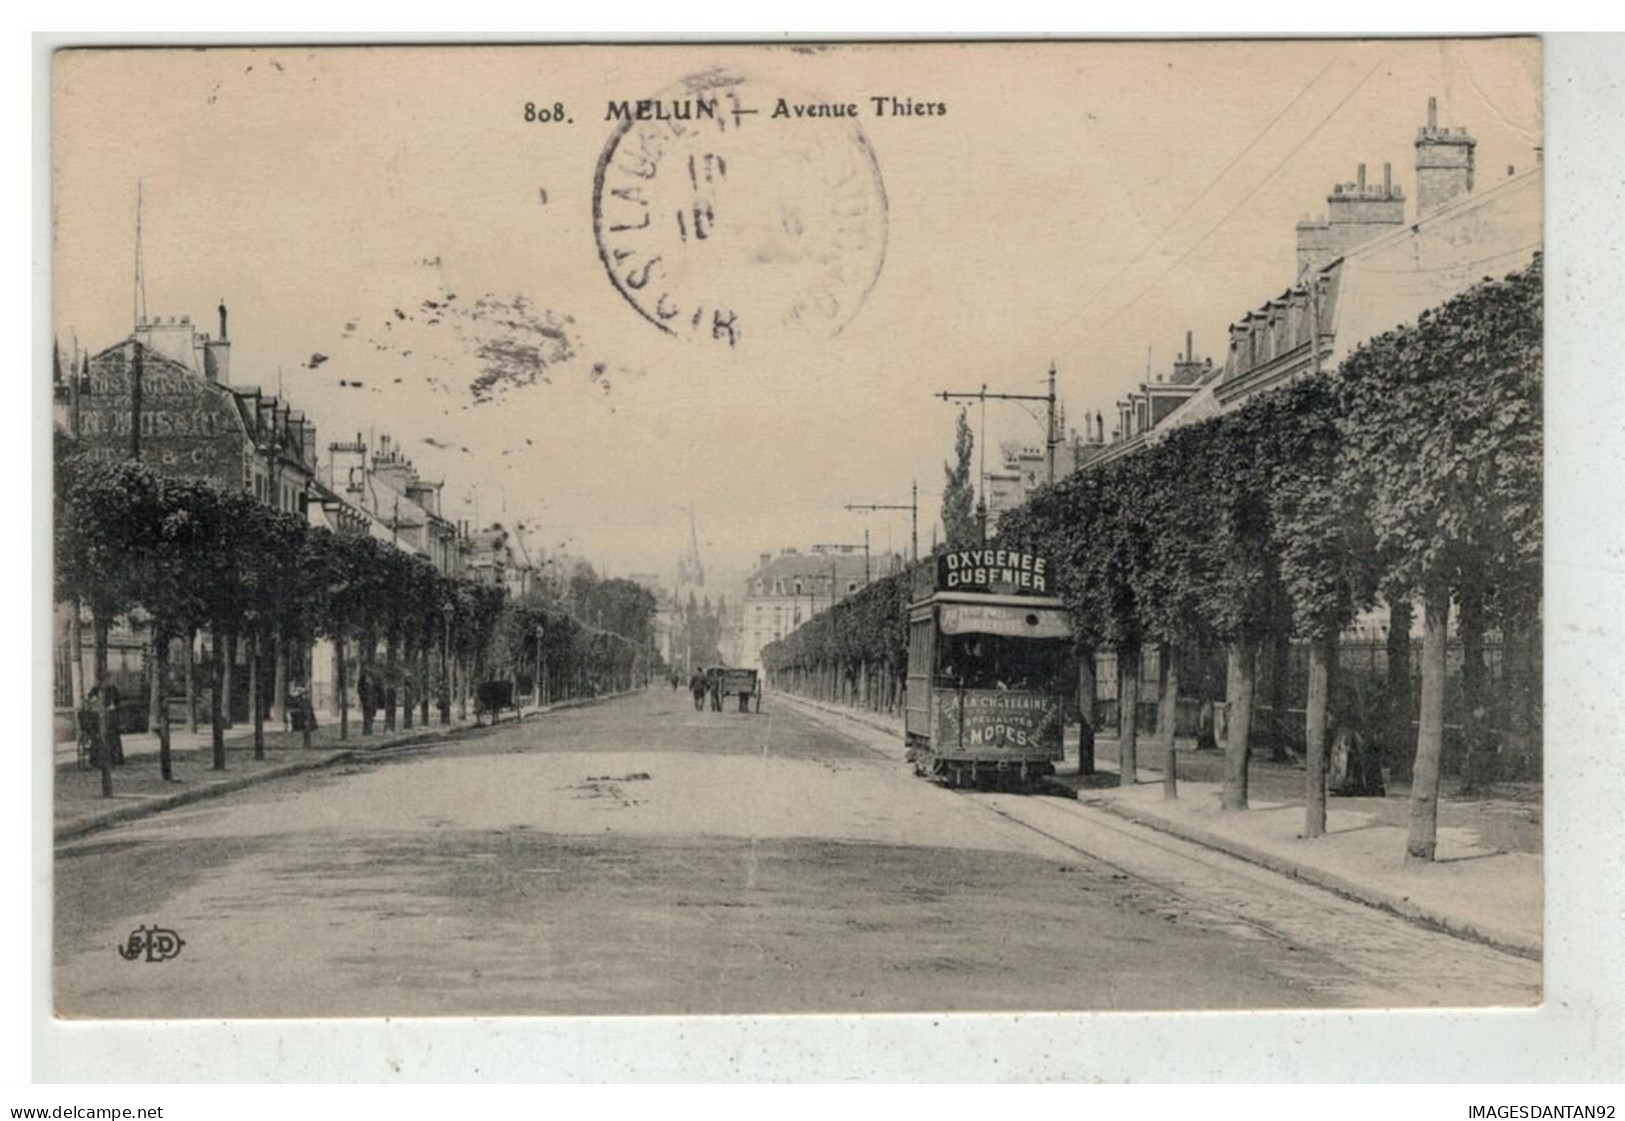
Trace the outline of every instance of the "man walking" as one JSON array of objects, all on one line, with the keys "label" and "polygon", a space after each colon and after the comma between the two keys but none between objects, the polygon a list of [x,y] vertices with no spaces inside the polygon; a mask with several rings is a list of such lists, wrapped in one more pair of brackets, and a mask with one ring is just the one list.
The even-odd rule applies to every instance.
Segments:
[{"label": "man walking", "polygon": [[690,678],[689,687],[696,711],[703,711],[707,687],[706,676],[702,670],[696,669]]}]

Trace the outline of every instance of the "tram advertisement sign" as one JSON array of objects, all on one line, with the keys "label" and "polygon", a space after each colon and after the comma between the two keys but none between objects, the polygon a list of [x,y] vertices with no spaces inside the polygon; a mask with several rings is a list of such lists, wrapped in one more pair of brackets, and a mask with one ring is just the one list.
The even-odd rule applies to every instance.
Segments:
[{"label": "tram advertisement sign", "polygon": [[961,751],[980,755],[1005,753],[1027,755],[1052,749],[1059,751],[1060,703],[1056,696],[1036,693],[999,690],[945,691],[938,694],[936,710],[937,724],[933,738],[933,750],[946,755]]},{"label": "tram advertisement sign", "polygon": [[1052,569],[1045,557],[1029,552],[1000,548],[952,549],[939,555],[937,561],[936,590],[982,593],[1046,596],[1053,594]]}]

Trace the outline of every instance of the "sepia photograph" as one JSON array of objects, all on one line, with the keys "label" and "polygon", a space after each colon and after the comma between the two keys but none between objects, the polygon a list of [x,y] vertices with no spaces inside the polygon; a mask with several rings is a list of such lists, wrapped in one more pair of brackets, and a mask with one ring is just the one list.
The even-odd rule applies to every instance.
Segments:
[{"label": "sepia photograph", "polygon": [[1535,37],[964,42],[265,45],[63,48],[50,56],[51,577],[33,592],[50,606],[50,1005],[57,1021],[1534,1009],[1545,994],[1543,42]]}]

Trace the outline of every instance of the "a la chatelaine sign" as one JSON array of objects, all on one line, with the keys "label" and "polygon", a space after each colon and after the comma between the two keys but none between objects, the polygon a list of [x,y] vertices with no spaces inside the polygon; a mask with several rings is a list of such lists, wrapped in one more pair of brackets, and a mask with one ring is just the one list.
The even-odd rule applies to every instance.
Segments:
[{"label": "a la chatelaine sign", "polygon": [[1054,594],[1051,577],[1052,571],[1047,558],[1034,553],[1002,548],[951,549],[937,557],[936,590],[941,591],[1047,596]]}]

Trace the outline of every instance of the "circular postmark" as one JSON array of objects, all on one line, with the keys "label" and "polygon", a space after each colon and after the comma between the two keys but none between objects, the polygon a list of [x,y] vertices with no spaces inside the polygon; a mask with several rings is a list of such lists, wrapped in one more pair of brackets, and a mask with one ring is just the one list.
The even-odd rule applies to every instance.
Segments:
[{"label": "circular postmark", "polygon": [[715,69],[685,79],[656,99],[610,104],[617,124],[598,162],[592,197],[597,250],[614,286],[641,316],[667,334],[737,346],[744,339],[794,330],[828,337],[841,331],[859,311],[882,270],[886,244],[887,202],[877,160],[855,118],[823,114],[775,115],[778,99],[753,100],[741,77]]}]

